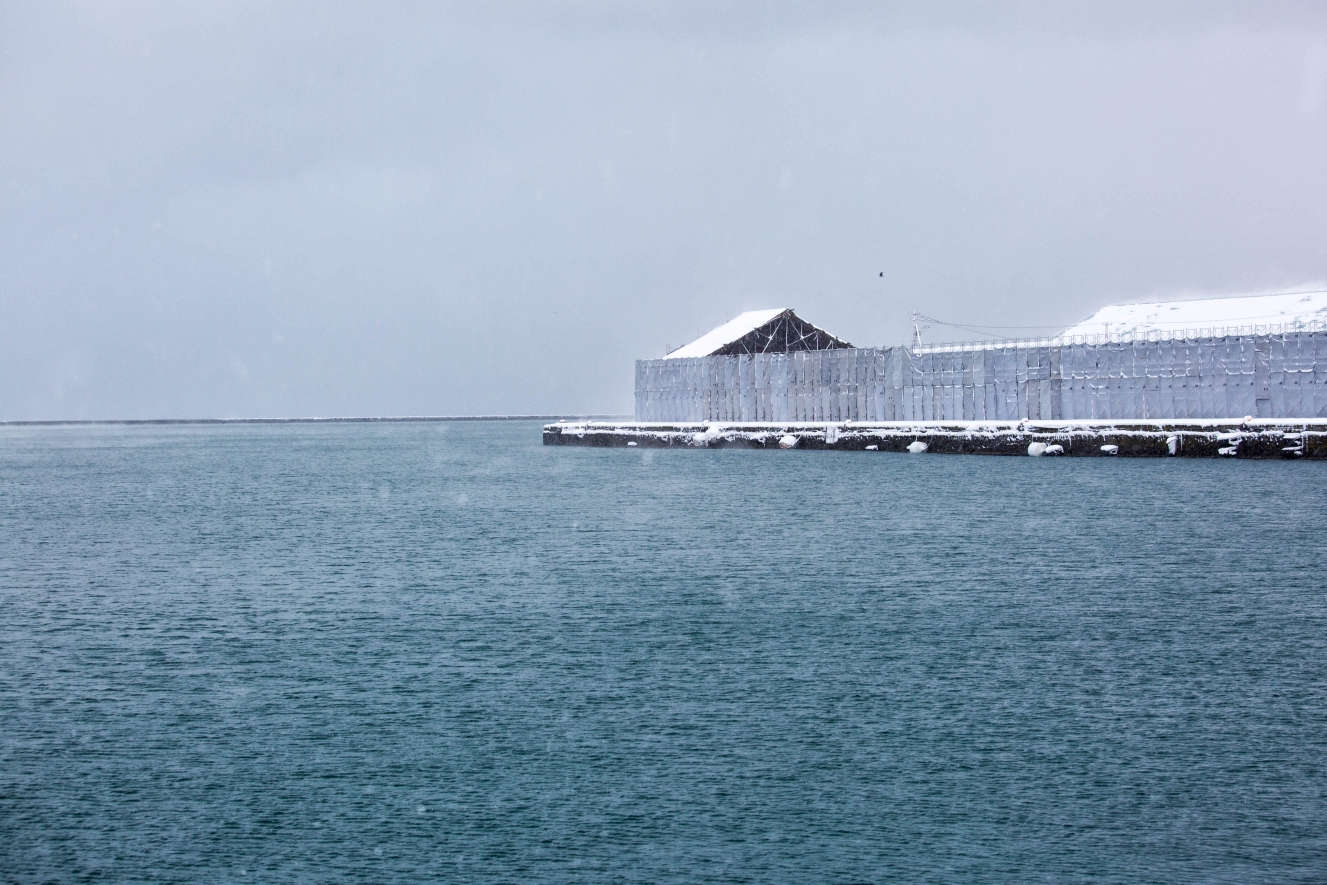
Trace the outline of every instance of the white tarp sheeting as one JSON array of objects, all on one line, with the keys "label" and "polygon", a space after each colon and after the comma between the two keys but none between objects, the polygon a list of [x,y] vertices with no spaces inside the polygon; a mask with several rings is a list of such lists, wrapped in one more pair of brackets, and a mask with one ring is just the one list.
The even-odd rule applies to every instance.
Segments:
[{"label": "white tarp sheeting", "polygon": [[1327,418],[1327,333],[1300,333],[1195,340],[1147,341],[915,353],[906,348],[855,348],[821,351],[638,361],[636,371],[636,420],[676,422],[711,420],[724,422],[1143,419],[1188,418]]}]

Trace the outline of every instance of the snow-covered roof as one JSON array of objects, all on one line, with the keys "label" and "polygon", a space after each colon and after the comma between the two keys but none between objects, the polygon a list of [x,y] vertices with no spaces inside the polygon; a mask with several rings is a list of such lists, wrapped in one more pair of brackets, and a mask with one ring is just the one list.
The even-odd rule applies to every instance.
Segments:
[{"label": "snow-covered roof", "polygon": [[667,359],[707,357],[714,355],[745,355],[798,352],[848,348],[852,345],[799,318],[792,309],[772,309],[746,312],[685,346],[669,353]]},{"label": "snow-covered roof", "polygon": [[1257,295],[1165,302],[1109,305],[1064,332],[1064,337],[1088,335],[1145,335],[1148,331],[1181,332],[1187,330],[1213,330],[1272,325],[1283,326],[1327,322],[1327,292]]},{"label": "snow-covered roof", "polygon": [[707,356],[749,334],[777,317],[789,309],[781,308],[745,312],[688,344],[667,354],[667,358],[687,358]]}]

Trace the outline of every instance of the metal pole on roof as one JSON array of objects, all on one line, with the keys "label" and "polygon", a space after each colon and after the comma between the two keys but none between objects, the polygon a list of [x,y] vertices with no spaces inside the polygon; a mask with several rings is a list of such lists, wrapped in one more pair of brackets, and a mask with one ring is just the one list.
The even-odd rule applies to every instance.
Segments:
[{"label": "metal pole on roof", "polygon": [[913,344],[913,348],[919,348],[922,344],[921,336],[922,332],[928,329],[934,324],[940,322],[928,316],[921,314],[917,311],[913,311],[910,318],[914,326]]}]

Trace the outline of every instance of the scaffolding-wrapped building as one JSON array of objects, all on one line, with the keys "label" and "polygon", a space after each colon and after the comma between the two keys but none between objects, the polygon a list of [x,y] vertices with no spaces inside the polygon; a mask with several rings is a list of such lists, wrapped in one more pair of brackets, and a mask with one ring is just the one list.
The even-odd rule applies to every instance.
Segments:
[{"label": "scaffolding-wrapped building", "polygon": [[[1194,323],[1195,302],[1186,302],[1183,314],[1165,313],[1183,325],[1080,332],[1034,341],[856,349],[784,310],[747,313],[663,359],[636,362],[636,420],[644,422],[934,421],[1213,418],[1327,418],[1327,315],[1327,296],[1321,302],[1299,299],[1311,309],[1274,324],[1212,327]],[[1244,313],[1268,309],[1264,302],[1241,305]],[[772,334],[773,326],[782,323],[784,332]],[[1227,316],[1235,308],[1222,304]]]}]

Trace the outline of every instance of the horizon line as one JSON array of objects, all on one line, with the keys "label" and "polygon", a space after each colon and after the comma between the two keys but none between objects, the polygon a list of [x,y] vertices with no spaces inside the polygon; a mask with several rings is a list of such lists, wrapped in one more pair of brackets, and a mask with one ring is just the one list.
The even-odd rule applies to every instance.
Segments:
[{"label": "horizon line", "polygon": [[562,413],[545,415],[467,415],[445,416],[318,417],[245,418],[167,418],[145,419],[48,419],[0,421],[0,426],[69,426],[92,425],[199,425],[224,424],[339,423],[396,423],[419,422],[468,421],[547,420],[571,419],[590,420],[630,417],[626,415]]}]

